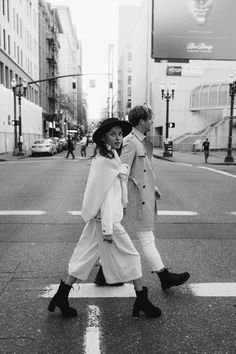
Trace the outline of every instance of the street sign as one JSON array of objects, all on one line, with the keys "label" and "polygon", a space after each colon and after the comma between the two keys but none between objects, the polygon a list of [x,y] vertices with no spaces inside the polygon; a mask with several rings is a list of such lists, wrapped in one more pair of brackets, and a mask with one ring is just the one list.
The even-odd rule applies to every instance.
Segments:
[{"label": "street sign", "polygon": [[175,123],[173,122],[169,122],[168,125],[169,128],[174,128],[175,127]]}]

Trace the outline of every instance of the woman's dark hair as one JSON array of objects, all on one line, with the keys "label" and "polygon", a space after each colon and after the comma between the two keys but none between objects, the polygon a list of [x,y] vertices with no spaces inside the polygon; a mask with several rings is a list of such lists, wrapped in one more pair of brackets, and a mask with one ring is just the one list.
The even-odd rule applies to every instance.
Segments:
[{"label": "woman's dark hair", "polygon": [[[114,158],[114,154],[113,151],[108,149],[105,141],[100,140],[98,144],[97,142],[92,158],[96,156],[99,151],[99,153],[100,155],[107,158]],[[120,156],[121,152],[122,152],[123,144],[122,144],[120,148],[116,150],[119,156]]]},{"label": "woman's dark hair", "polygon": [[152,117],[152,109],[145,104],[143,105],[138,105],[132,108],[129,113],[128,119],[132,126],[134,127],[138,125],[141,119],[145,121],[146,121]]}]

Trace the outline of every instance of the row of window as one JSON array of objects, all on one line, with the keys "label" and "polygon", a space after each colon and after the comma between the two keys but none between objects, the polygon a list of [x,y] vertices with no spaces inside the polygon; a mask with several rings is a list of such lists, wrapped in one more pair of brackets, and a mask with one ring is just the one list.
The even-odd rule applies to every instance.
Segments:
[{"label": "row of window", "polygon": [[[11,81],[12,81],[14,77],[17,83],[17,84],[21,84],[23,79],[16,74],[14,75],[13,71],[6,65],[3,64],[5,63],[0,62],[0,84],[1,84],[6,87],[6,88],[11,89]],[[26,96],[28,100],[38,105],[39,103],[39,95],[38,91],[33,88],[33,87],[29,85],[27,88],[27,96]]]},{"label": "row of window", "polygon": [[[1,32],[1,25],[0,27],[0,48],[1,48],[10,56],[13,54],[13,57],[17,63],[19,65],[27,71],[30,76],[32,76],[33,72],[32,62],[26,55],[25,58],[25,64],[23,61],[23,52],[20,48],[18,44],[17,46],[15,40],[14,43],[13,48],[13,52],[12,54],[11,43],[11,38],[9,34],[7,36],[6,31],[4,28]],[[36,71],[33,73],[35,74],[38,72]],[[37,71],[37,67],[36,65],[36,69]],[[1,35],[2,32],[2,37]]]},{"label": "row of window", "polygon": [[193,110],[207,109],[212,108],[225,106],[229,106],[230,102],[229,89],[229,84],[225,83],[213,83],[215,84],[202,85],[197,87],[192,90],[190,100],[190,109]]}]

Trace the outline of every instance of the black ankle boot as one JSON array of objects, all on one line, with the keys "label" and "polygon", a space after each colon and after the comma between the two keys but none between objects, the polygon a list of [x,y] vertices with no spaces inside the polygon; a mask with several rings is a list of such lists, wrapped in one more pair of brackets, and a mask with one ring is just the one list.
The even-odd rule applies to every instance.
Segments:
[{"label": "black ankle boot", "polygon": [[98,286],[121,286],[125,283],[120,282],[118,283],[108,284],[105,279],[102,268],[102,266],[100,266],[97,274],[95,278],[94,283]]},{"label": "black ankle boot", "polygon": [[172,273],[168,271],[169,270],[165,268],[164,270],[158,273],[157,273],[160,279],[162,288],[164,290],[168,289],[173,286],[178,286],[183,284],[190,278],[190,274],[187,272],[176,274],[178,273]]},{"label": "black ankle boot", "polygon": [[152,304],[148,299],[148,289],[145,287],[144,286],[142,291],[136,291],[137,298],[136,299],[133,306],[133,317],[137,317],[136,318],[140,316],[140,311],[144,312],[148,318],[158,318],[161,314],[161,310],[153,305]]},{"label": "black ankle boot", "polygon": [[61,310],[63,318],[64,317],[72,317],[77,315],[77,311],[69,306],[68,297],[70,291],[72,287],[73,286],[66,285],[62,280],[61,282],[57,292],[51,300],[48,306],[48,310],[51,312],[54,312],[56,306]]}]

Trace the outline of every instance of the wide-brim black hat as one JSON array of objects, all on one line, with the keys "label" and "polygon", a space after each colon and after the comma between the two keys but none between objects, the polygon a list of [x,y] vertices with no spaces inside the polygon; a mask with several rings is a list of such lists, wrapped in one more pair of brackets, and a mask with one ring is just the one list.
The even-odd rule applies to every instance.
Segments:
[{"label": "wide-brim black hat", "polygon": [[112,127],[117,126],[121,127],[123,133],[123,137],[124,137],[130,133],[132,129],[132,127],[130,123],[126,121],[119,120],[118,118],[108,118],[101,122],[101,123],[97,130],[94,132],[93,137],[93,141],[97,144],[100,142],[103,137]]}]

